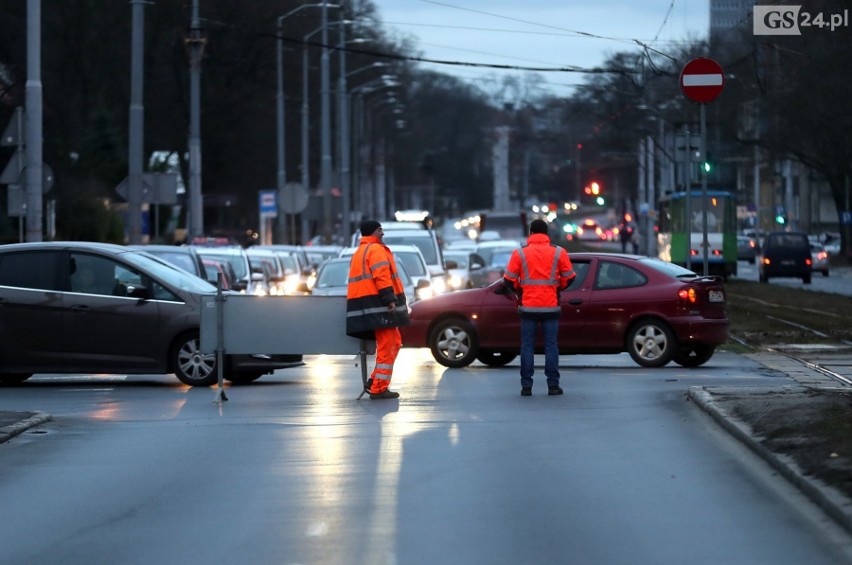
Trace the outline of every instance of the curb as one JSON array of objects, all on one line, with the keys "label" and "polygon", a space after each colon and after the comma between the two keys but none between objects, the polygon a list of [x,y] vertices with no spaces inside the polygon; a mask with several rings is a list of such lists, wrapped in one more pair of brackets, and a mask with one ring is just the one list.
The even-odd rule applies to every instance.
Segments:
[{"label": "curb", "polygon": [[713,418],[720,426],[759,456],[793,485],[801,490],[807,497],[824,511],[848,532],[852,534],[852,503],[843,495],[834,489],[803,474],[793,459],[782,454],[775,454],[762,445],[752,434],[750,427],[735,418],[713,400],[712,394],[699,385],[688,389],[688,397]]},{"label": "curb", "polygon": [[31,415],[12,424],[0,428],[0,444],[1,444],[22,433],[32,428],[52,420],[52,415],[40,412],[33,412]]}]

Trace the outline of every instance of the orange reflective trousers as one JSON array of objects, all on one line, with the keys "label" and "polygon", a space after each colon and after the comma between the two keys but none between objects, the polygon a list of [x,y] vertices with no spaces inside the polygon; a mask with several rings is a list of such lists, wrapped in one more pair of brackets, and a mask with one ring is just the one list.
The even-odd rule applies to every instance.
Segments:
[{"label": "orange reflective trousers", "polygon": [[369,392],[373,394],[381,393],[388,389],[391,380],[394,363],[402,346],[401,333],[397,327],[374,329],[377,346],[376,353],[376,364],[371,376],[372,380],[372,384]]}]

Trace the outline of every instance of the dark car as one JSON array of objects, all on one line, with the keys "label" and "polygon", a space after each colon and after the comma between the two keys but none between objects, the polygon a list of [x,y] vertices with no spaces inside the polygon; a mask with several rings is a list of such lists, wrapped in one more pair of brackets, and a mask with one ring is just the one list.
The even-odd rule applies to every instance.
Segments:
[{"label": "dark car", "polygon": [[745,260],[751,264],[755,264],[757,255],[759,250],[759,246],[756,238],[744,235],[737,235],[737,260]]},{"label": "dark car", "polygon": [[[671,263],[652,258],[602,253],[572,253],[571,258],[577,277],[560,297],[562,312],[559,331],[560,354],[592,354],[628,352],[637,364],[647,367],[661,367],[673,360],[682,366],[695,367],[706,363],[712,356],[717,346],[728,341],[729,323],[726,311],[726,295],[721,281],[715,277],[704,277]],[[460,291],[416,303],[411,308],[411,325],[401,329],[405,347],[429,347],[438,363],[448,367],[463,367],[477,360],[489,366],[501,366],[513,360],[519,352],[520,336],[520,319],[516,309],[516,297],[499,281],[487,287]],[[536,352],[543,353],[543,345],[539,339]]]},{"label": "dark car", "polygon": [[[202,296],[215,294],[216,289],[207,282],[139,249],[117,245],[82,242],[45,242],[0,245],[0,383],[22,382],[35,373],[116,373],[131,374],[174,373],[183,383],[194,386],[210,386],[218,379],[215,355],[203,355],[200,350],[200,312]],[[300,360],[292,357],[236,355],[226,357],[225,377],[234,382],[248,382]]]},{"label": "dark car", "polygon": [[771,278],[780,277],[801,278],[804,284],[810,284],[812,275],[812,259],[810,242],[806,233],[802,232],[770,232],[766,237],[762,246],[759,264],[759,281],[765,283]]}]

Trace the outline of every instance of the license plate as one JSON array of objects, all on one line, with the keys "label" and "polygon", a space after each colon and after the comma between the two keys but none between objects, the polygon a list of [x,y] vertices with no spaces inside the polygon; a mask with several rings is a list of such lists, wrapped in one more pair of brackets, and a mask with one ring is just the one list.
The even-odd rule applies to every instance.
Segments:
[{"label": "license plate", "polygon": [[781,263],[781,265],[786,266],[795,266],[795,264],[796,264],[794,260],[782,260]]},{"label": "license plate", "polygon": [[709,293],[709,302],[724,302],[724,292],[716,290],[710,290]]}]

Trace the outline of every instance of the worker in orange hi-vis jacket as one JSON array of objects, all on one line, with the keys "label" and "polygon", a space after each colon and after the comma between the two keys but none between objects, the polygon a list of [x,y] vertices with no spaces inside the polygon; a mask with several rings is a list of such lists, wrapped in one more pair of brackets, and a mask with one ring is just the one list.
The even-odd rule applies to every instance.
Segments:
[{"label": "worker in orange hi-vis jacket", "polygon": [[392,252],[382,241],[384,233],[379,222],[365,219],[360,225],[361,237],[359,247],[351,258],[347,290],[346,334],[354,337],[376,341],[376,364],[368,382],[370,399],[390,399],[399,397],[399,393],[389,390],[394,364],[402,344],[399,327],[411,324],[408,307],[403,287]]},{"label": "worker in orange hi-vis jacket", "polygon": [[560,386],[558,339],[558,323],[561,312],[559,294],[576,276],[567,252],[561,247],[551,244],[548,234],[548,225],[544,220],[536,219],[530,224],[530,235],[526,245],[514,251],[507,266],[504,276],[504,284],[512,291],[519,295],[518,311],[521,317],[521,396],[531,396],[533,383],[535,338],[538,326],[542,326],[545,348],[545,371],[549,395],[562,395],[563,391]]}]

